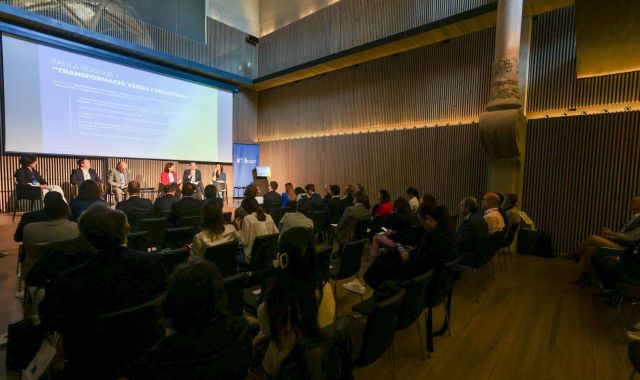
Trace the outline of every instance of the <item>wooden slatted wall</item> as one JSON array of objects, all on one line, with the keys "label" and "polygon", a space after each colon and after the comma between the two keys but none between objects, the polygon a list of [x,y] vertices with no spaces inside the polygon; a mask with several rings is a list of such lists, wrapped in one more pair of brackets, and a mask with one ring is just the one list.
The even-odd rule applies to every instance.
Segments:
[{"label": "wooden slatted wall", "polygon": [[418,124],[436,120],[458,120],[477,117],[486,104],[489,92],[491,65],[493,53],[494,29],[467,35],[449,42],[429,46],[301,81],[259,92],[258,129],[258,139],[281,138],[290,135],[390,126],[408,123]]},{"label": "wooden slatted wall", "polygon": [[531,120],[528,125],[523,207],[541,229],[551,234],[558,250],[565,251],[575,249],[578,243],[589,234],[598,233],[603,226],[618,228],[630,217],[629,202],[632,196],[640,193],[640,112],[622,113],[564,118]]},{"label": "wooden slatted wall", "polygon": [[432,193],[442,203],[455,212],[459,201],[466,195],[482,196],[486,181],[484,154],[480,144],[477,124],[467,125],[411,129],[389,132],[354,134],[350,135],[279,141],[261,143],[261,162],[271,166],[272,178],[280,183],[283,189],[286,182],[291,182],[298,187],[313,182],[320,193],[325,184],[339,184],[343,189],[346,184],[362,183],[373,201],[379,189],[388,189],[394,199],[399,196],[405,196],[407,186],[415,186],[419,191]]},{"label": "wooden slatted wall", "polygon": [[575,59],[576,47],[574,28],[574,7],[568,7],[541,15],[534,20],[531,47],[528,112],[575,108],[590,106],[640,101],[640,72],[634,72],[577,80]]},{"label": "wooden slatted wall", "polygon": [[495,0],[343,0],[275,31],[261,38],[258,52],[260,65],[259,70],[259,77],[319,58],[342,51],[432,22],[487,4],[495,2]]}]

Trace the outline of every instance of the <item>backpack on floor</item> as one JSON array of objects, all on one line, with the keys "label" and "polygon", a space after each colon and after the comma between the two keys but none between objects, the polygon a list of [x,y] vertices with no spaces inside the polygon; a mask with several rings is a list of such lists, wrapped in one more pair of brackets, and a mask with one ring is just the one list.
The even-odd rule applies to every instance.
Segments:
[{"label": "backpack on floor", "polygon": [[539,231],[537,236],[536,243],[535,251],[536,255],[543,257],[551,258],[555,258],[556,256],[551,236],[547,233]]}]

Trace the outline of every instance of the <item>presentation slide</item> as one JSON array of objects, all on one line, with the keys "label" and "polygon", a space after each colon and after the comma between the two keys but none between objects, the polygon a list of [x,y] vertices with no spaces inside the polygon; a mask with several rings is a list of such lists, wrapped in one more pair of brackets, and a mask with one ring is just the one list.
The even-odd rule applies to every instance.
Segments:
[{"label": "presentation slide", "polygon": [[128,157],[187,161],[232,162],[232,93],[209,86],[127,66],[48,46],[18,37],[2,34],[5,126],[5,150],[9,152],[28,152],[82,156]]}]

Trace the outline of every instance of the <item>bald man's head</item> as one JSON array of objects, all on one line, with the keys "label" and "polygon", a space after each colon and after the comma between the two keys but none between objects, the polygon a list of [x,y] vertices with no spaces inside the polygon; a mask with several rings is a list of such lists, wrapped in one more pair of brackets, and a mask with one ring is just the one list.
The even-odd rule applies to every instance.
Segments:
[{"label": "bald man's head", "polygon": [[487,192],[483,197],[482,201],[482,205],[484,209],[498,208],[500,204],[500,198],[497,193],[493,192]]},{"label": "bald man's head", "polygon": [[634,215],[640,213],[640,195],[637,195],[633,197],[631,201],[631,208],[632,212]]}]

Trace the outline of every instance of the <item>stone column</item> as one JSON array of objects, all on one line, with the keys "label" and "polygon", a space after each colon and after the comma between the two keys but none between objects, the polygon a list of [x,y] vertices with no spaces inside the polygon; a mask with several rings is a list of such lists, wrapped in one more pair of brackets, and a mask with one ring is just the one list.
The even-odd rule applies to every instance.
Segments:
[{"label": "stone column", "polygon": [[522,187],[525,136],[526,130],[526,119],[523,113],[521,95],[519,84],[519,64],[523,0],[499,0],[498,5],[495,52],[494,61],[492,67],[492,79],[490,97],[485,112],[480,115],[480,137],[487,158],[488,172],[488,190],[506,193],[512,192],[521,195]]}]

